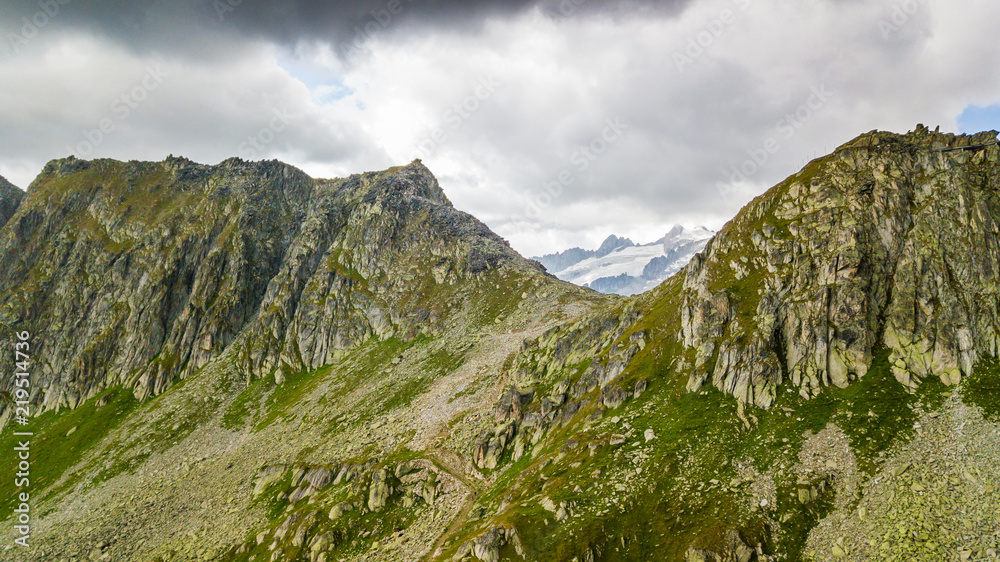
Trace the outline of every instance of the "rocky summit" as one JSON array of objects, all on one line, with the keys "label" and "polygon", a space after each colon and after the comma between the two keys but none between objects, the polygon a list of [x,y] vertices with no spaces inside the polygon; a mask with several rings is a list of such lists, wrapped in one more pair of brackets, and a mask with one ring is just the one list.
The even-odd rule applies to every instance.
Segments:
[{"label": "rocky summit", "polygon": [[[25,193],[0,181],[0,321],[6,340],[1,369],[29,373],[31,419],[18,419],[14,377],[0,381],[3,465],[16,473],[16,431],[30,431],[30,485],[0,478],[0,516],[9,532],[29,517],[28,546],[3,545],[3,560],[435,561],[669,561],[996,560],[1000,551],[1000,160],[996,132],[962,136],[934,133],[921,126],[907,134],[869,132],[816,160],[748,204],[680,272],[634,298],[602,294],[553,278],[474,218],[454,209],[423,163],[322,181],[280,162],[226,161],[212,167],[173,157],[158,163],[66,159],[50,162]],[[15,364],[14,346],[26,335],[30,364]],[[30,518],[17,494],[30,492]]]}]

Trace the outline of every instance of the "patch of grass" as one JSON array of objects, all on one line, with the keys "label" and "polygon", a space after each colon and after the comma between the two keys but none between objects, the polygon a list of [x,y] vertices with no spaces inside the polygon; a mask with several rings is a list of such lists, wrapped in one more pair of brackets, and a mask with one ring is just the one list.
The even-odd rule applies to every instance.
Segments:
[{"label": "patch of grass", "polygon": [[496,269],[484,274],[477,282],[483,290],[474,295],[475,302],[469,302],[481,325],[489,325],[505,318],[514,311],[522,301],[521,296],[524,292],[529,294],[535,291],[533,284],[521,274],[507,269]]},{"label": "patch of grass", "polygon": [[785,554],[785,560],[802,560],[809,532],[824,518],[833,511],[835,496],[832,487],[828,487],[820,493],[818,498],[804,505],[799,501],[798,494],[799,486],[795,477],[785,474],[776,482],[777,488],[778,512],[787,514],[782,526],[782,550]]},{"label": "patch of grass", "polygon": [[272,483],[259,495],[254,498],[251,502],[251,506],[261,508],[264,513],[264,517],[273,524],[280,523],[280,518],[288,505],[287,501],[282,499],[278,499],[279,494],[291,488],[292,470],[286,470],[280,479]]},{"label": "patch of grass", "polygon": [[1000,359],[990,358],[980,362],[974,371],[973,375],[967,378],[963,385],[962,396],[964,402],[979,407],[983,412],[984,417],[991,422],[1000,423]]},{"label": "patch of grass", "polygon": [[404,382],[393,389],[393,394],[385,402],[382,406],[382,411],[389,411],[401,407],[406,407],[410,405],[414,399],[424,392],[430,387],[434,380],[431,376],[424,375],[413,377]]},{"label": "patch of grass", "polygon": [[[462,397],[474,395],[484,388],[492,379],[488,376],[477,378],[477,379],[470,383],[466,388],[450,397],[447,399],[449,404]],[[500,371],[505,372],[506,368]]]},{"label": "patch of grass", "polygon": [[425,392],[437,379],[454,371],[461,366],[463,359],[462,355],[451,352],[447,349],[439,349],[432,352],[421,361],[421,374],[410,377],[401,383],[394,384],[391,389],[392,394],[381,407],[381,411],[385,412],[401,407],[409,406],[413,400]]},{"label": "patch of grass", "polygon": [[[164,452],[182,440],[211,418],[215,411],[214,406],[200,400],[194,399],[187,401],[183,407],[160,417],[148,425],[131,427],[132,431],[121,441],[109,442],[104,445],[97,462],[102,463],[106,460],[110,461],[110,465],[105,465],[86,486],[94,487],[122,473],[134,471],[146,461],[153,453]],[[164,395],[178,393],[179,384],[168,389]],[[147,413],[157,408],[160,401],[156,399],[145,412]],[[187,377],[182,383],[191,378]]]},{"label": "patch of grass", "polygon": [[[258,431],[268,426],[282,415],[286,415],[295,405],[300,403],[319,383],[324,377],[330,373],[332,367],[327,366],[313,371],[293,373],[287,376],[285,381],[281,385],[277,385],[265,402],[261,418],[255,427]],[[262,379],[266,382],[269,377]]]},{"label": "patch of grass", "polygon": [[[118,387],[104,391],[73,410],[50,411],[30,420],[29,425],[18,428],[35,434],[31,438],[15,437],[11,428],[0,437],[0,449],[13,456],[15,447],[22,441],[30,441],[30,485],[27,489],[35,499],[43,495],[50,498],[73,486],[78,480],[78,476],[72,475],[56,488],[52,486],[91,449],[98,444],[128,416],[139,404],[129,389]],[[15,478],[11,475],[0,480],[0,519],[9,517],[16,506],[15,500],[17,493],[26,490],[15,486]],[[98,406],[104,398],[108,402],[103,406]]]},{"label": "patch of grass", "polygon": [[463,362],[463,356],[457,353],[453,353],[447,349],[442,348],[431,352],[422,362],[423,366],[429,371],[442,375],[455,371]]},{"label": "patch of grass", "polygon": [[112,466],[102,470],[95,476],[92,482],[95,485],[106,481],[116,476],[125,472],[131,472],[135,470],[140,466],[151,456],[151,452],[147,451],[131,457],[117,459]]},{"label": "patch of grass", "polygon": [[951,391],[934,376],[922,382],[916,394],[908,394],[892,375],[888,359],[889,350],[881,349],[875,351],[873,363],[867,374],[844,389],[831,388],[828,393],[841,402],[835,422],[848,434],[860,468],[873,475],[877,468],[879,455],[887,451],[898,441],[910,439],[914,433],[913,426],[917,418],[917,409],[935,410],[942,405],[944,396]]},{"label": "patch of grass", "polygon": [[344,383],[339,392],[345,394],[352,392],[368,382],[383,369],[390,365],[408,349],[414,346],[426,343],[430,339],[426,337],[418,337],[408,341],[404,341],[396,336],[379,341],[373,337],[360,348],[351,354],[350,358],[336,366],[336,370],[341,373]]},{"label": "patch of grass", "polygon": [[248,416],[253,422],[256,418],[261,400],[273,387],[271,377],[264,377],[254,381],[234,399],[223,415],[221,424],[224,428],[232,430],[238,429],[244,425]]},{"label": "patch of grass", "polygon": [[[592,545],[601,551],[600,560],[662,560],[664,552],[681,552],[693,543],[711,545],[722,541],[726,528],[756,529],[758,516],[745,513],[732,495],[719,490],[680,497],[683,478],[695,483],[712,478],[731,478],[732,468],[729,462],[744,436],[733,404],[717,391],[684,395],[679,401],[643,400],[649,407],[638,412],[630,405],[606,414],[604,418],[634,412],[627,420],[637,431],[623,446],[608,446],[606,439],[612,432],[625,431],[621,425],[601,421],[594,430],[579,434],[579,423],[594,411],[592,404],[582,409],[570,427],[555,430],[539,445],[540,451],[531,461],[524,457],[499,474],[495,485],[482,496],[482,501],[505,502],[512,506],[503,519],[518,529],[529,560],[564,560],[580,556]],[[647,482],[636,476],[627,493],[612,488],[609,475],[635,474],[631,454],[639,450],[651,457],[646,467],[655,467],[655,488],[647,489]],[[576,514],[564,524],[556,524],[552,514],[540,508],[536,493],[552,498],[554,502],[571,501]],[[645,428],[653,428],[657,437],[650,445],[636,449]],[[452,543],[455,547],[482,531],[472,527]],[[590,456],[587,442],[605,439],[594,456]],[[561,446],[570,438],[580,443],[569,451]],[[594,498],[614,501],[595,505]],[[763,541],[764,532],[754,535]],[[584,492],[574,492],[578,485]]]}]

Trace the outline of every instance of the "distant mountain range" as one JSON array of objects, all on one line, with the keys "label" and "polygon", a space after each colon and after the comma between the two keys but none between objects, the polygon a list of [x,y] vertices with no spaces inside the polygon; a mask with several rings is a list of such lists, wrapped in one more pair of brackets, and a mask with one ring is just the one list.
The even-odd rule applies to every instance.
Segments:
[{"label": "distant mountain range", "polygon": [[637,245],[628,238],[620,238],[614,235],[608,237],[597,250],[586,250],[576,247],[561,252],[533,258],[543,264],[548,271],[560,279],[604,293],[613,293],[627,296],[650,290],[686,265],[696,253],[702,250],[715,233],[703,227],[688,229],[676,224],[663,238],[648,244]]}]

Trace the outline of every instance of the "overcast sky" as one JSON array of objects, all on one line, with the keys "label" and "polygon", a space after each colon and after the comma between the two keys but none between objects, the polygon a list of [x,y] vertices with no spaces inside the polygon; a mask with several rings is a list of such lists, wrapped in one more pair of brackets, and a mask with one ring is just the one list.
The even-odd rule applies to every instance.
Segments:
[{"label": "overcast sky", "polygon": [[816,157],[870,129],[904,132],[921,123],[956,133],[1000,128],[1000,52],[996,35],[1000,6],[995,0],[692,0],[613,2],[590,0],[380,0],[341,2],[238,0],[3,0],[0,12],[0,174],[24,189],[49,159],[65,157],[161,160],[170,153],[213,164],[230,157],[283,160],[316,177],[338,177],[423,159],[456,207],[478,216],[526,256],[574,247],[595,247],[612,232],[644,243],[661,237],[674,223],[718,228],[751,199]]}]

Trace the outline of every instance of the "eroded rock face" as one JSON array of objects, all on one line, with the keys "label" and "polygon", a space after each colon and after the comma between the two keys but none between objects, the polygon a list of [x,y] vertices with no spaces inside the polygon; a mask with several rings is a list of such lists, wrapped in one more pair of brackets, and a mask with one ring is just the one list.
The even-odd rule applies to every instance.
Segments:
[{"label": "eroded rock face", "polygon": [[13,216],[24,197],[24,193],[5,179],[0,176],[0,228]]},{"label": "eroded rock face", "polygon": [[[274,161],[252,163],[233,158],[211,167],[174,157],[160,163],[66,160],[50,161],[22,203],[19,189],[0,186],[0,218],[9,223],[0,232],[0,252],[5,268],[0,274],[0,326],[32,331],[35,356],[40,360],[32,377],[39,412],[58,407],[73,407],[103,389],[115,385],[131,386],[139,398],[155,394],[228,350],[235,367],[249,377],[313,369],[333,362],[337,355],[372,337],[409,339],[433,331],[444,319],[443,312],[421,305],[421,284],[448,284],[516,259],[522,267],[533,267],[479,221],[454,209],[429,171],[418,160],[408,166],[336,180],[314,180],[295,168]],[[9,370],[11,357],[3,356],[0,365]]]},{"label": "eroded rock face", "polygon": [[509,527],[498,526],[490,529],[462,546],[452,560],[467,560],[471,557],[484,562],[500,562],[500,549],[504,546],[509,544],[513,545],[516,551],[523,557],[523,551],[516,529]]},{"label": "eroded rock face", "polygon": [[939,376],[946,384],[957,384],[981,355],[998,353],[998,296],[993,292],[1000,270],[1000,200],[997,196],[998,154],[994,132],[971,136],[936,134],[921,128],[904,136],[873,132],[839,148],[749,204],[685,270],[681,334],[691,375],[687,389],[694,391],[709,382],[745,403],[768,408],[785,379],[808,398],[825,386],[845,386],[868,371],[877,347],[887,347],[897,380],[914,389],[922,377]]},{"label": "eroded rock face", "polygon": [[[505,451],[511,451],[511,459],[517,461],[552,429],[569,424],[588,401],[584,395],[600,390],[595,395],[602,406],[612,409],[620,407],[627,401],[643,393],[648,381],[639,381],[626,390],[617,381],[638,351],[645,347],[645,332],[639,331],[631,335],[627,345],[610,345],[640,318],[633,310],[616,317],[598,316],[584,319],[572,326],[553,328],[536,341],[525,342],[515,358],[516,377],[523,388],[510,386],[494,406],[494,427],[483,429],[477,437],[472,454],[473,462],[478,468],[493,470],[499,467]],[[548,372],[556,372],[565,365],[576,363],[585,358],[590,365],[573,383],[569,377],[556,381],[545,381]],[[553,384],[548,396],[537,396],[532,386],[544,382]]]}]

